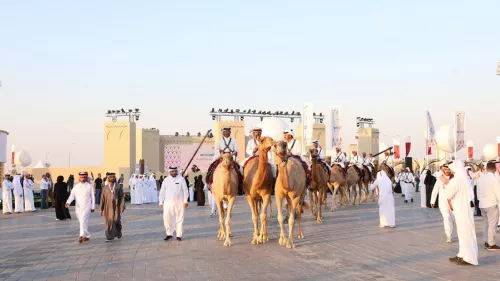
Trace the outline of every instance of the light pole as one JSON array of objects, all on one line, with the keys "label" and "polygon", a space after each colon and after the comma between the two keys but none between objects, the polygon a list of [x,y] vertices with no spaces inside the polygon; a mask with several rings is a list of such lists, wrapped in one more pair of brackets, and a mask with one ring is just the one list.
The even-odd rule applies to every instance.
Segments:
[{"label": "light pole", "polygon": [[[500,59],[499,59],[497,67],[497,72],[496,72],[499,77],[500,75]],[[1,87],[1,83],[0,85]]]}]

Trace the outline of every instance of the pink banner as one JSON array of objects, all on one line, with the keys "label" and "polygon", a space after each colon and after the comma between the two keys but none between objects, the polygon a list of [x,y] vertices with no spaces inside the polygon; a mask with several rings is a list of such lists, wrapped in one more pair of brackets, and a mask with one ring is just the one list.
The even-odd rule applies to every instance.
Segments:
[{"label": "pink banner", "polygon": [[[184,169],[193,155],[197,148],[199,144],[169,144],[164,146],[164,168],[166,172],[169,166],[176,166],[180,169]],[[208,168],[212,161],[213,157],[214,146],[211,144],[203,144],[198,151],[192,161],[188,169],[190,169],[193,164],[197,165],[202,172],[206,172]]]}]

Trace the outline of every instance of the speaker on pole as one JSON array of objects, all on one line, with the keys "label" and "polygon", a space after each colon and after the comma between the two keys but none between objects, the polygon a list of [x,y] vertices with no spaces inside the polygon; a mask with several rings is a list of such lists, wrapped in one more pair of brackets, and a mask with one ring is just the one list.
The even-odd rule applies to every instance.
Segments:
[{"label": "speaker on pole", "polygon": [[413,163],[412,158],[413,157],[406,157],[404,163],[405,168],[409,168],[413,173],[412,161]]}]

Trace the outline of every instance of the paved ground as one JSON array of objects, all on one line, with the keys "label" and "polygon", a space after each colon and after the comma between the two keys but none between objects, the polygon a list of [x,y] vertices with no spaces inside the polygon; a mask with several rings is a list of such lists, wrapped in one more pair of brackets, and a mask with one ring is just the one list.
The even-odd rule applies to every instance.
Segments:
[{"label": "paved ground", "polygon": [[[163,242],[164,232],[161,213],[154,205],[130,206],[123,216],[124,238],[120,241],[105,244],[102,220],[95,213],[91,219],[90,231],[93,235],[90,242],[79,245],[76,241],[78,234],[78,225],[75,217],[72,221],[55,221],[53,209],[12,216],[0,216],[0,280],[435,280],[500,280],[500,253],[489,253],[480,247],[479,267],[460,267],[448,262],[447,258],[455,256],[458,250],[458,244],[455,237],[453,245],[446,244],[439,211],[420,208],[418,202],[406,205],[397,196],[396,229],[379,229],[378,224],[378,209],[376,204],[371,202],[358,206],[349,206],[345,209],[325,213],[323,224],[317,225],[308,212],[304,218],[304,239],[295,241],[296,249],[286,249],[278,245],[279,228],[276,220],[271,221],[269,229],[270,239],[268,244],[254,246],[250,244],[252,228],[248,206],[244,198],[238,198],[233,218],[233,247],[227,248],[216,238],[218,223],[216,219],[209,218],[209,207],[189,207],[186,215],[184,241]],[[479,244],[483,243],[480,217],[476,222]]]}]

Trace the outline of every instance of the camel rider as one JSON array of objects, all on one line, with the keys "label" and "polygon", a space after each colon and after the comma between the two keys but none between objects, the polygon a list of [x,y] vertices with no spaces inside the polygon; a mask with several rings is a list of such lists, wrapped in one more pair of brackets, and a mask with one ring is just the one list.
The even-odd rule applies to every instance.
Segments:
[{"label": "camel rider", "polygon": [[375,165],[373,155],[371,152],[368,156],[368,160],[371,165],[373,166]]},{"label": "camel rider", "polygon": [[346,157],[345,155],[342,151],[340,147],[336,147],[336,155],[334,157],[333,164],[337,164],[341,166],[344,170],[345,168]]},{"label": "camel rider", "polygon": [[[331,166],[326,163],[325,160],[325,155],[324,151],[319,143],[319,141],[317,140],[315,140],[311,143],[313,143],[313,147],[317,150],[319,158],[318,156],[318,159],[322,162],[326,164],[327,165],[323,165],[328,169],[329,172],[331,170]],[[310,161],[312,164],[312,158],[313,157],[309,156]]]},{"label": "camel rider", "polygon": [[384,152],[384,156],[385,156],[384,160],[382,162],[389,166],[389,167],[393,168],[394,166],[394,161],[392,156],[389,151],[385,151],[387,152]]},{"label": "camel rider", "polygon": [[287,143],[287,148],[289,156],[290,155],[294,155],[299,157],[302,158],[301,150],[301,146],[300,142],[295,139],[294,138],[294,134],[292,130],[286,130],[284,133],[284,138]]},{"label": "camel rider", "polygon": [[223,130],[223,136],[218,142],[215,148],[214,157],[213,161],[218,160],[221,156],[222,154],[227,153],[234,153],[235,160],[238,154],[238,148],[236,140],[231,138],[231,128],[229,127],[224,127]]},{"label": "camel rider", "polygon": [[363,152],[362,155],[361,160],[362,166],[367,168],[371,176],[373,172],[372,166],[373,168],[373,162],[372,164],[373,158],[374,157],[367,157],[365,152]]},{"label": "camel rider", "polygon": [[262,129],[257,127],[256,127],[252,130],[252,134],[253,138],[249,140],[246,146],[246,152],[248,156],[249,157],[260,154],[259,153],[258,150],[259,141],[261,137],[262,133]]}]

